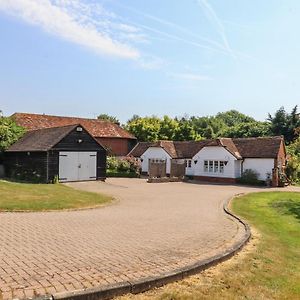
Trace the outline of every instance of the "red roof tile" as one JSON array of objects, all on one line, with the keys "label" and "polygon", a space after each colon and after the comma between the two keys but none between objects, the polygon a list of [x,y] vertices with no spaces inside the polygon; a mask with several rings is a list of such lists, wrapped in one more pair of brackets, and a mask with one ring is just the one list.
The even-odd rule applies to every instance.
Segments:
[{"label": "red roof tile", "polygon": [[57,127],[79,124],[79,123],[83,125],[89,132],[93,137],[100,137],[119,138],[136,139],[134,136],[122,128],[117,124],[107,121],[100,120],[96,119],[92,119],[73,117],[54,116],[41,114],[20,113],[16,113],[12,115],[12,117],[18,125],[23,127],[30,131],[39,129]]},{"label": "red roof tile", "polygon": [[229,151],[234,156],[238,159],[247,158],[276,158],[279,152],[280,146],[283,141],[283,137],[266,137],[244,138],[220,138],[212,140],[192,141],[169,141],[147,142],[138,143],[131,151],[128,155],[130,156],[139,157],[150,147],[161,147],[173,158],[191,158],[204,147],[217,146],[223,147]]}]

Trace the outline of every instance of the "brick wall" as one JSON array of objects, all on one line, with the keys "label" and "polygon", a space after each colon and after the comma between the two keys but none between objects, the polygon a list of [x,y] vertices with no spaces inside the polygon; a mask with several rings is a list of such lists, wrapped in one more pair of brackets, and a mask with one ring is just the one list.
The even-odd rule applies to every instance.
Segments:
[{"label": "brick wall", "polygon": [[224,183],[229,183],[233,184],[237,183],[237,182],[236,178],[215,177],[205,176],[194,176],[192,177],[196,180],[207,181],[207,182]]},{"label": "brick wall", "polygon": [[131,150],[133,143],[134,145],[134,140],[123,138],[95,138],[108,150],[108,154],[111,155],[122,156],[126,156],[129,152]]}]

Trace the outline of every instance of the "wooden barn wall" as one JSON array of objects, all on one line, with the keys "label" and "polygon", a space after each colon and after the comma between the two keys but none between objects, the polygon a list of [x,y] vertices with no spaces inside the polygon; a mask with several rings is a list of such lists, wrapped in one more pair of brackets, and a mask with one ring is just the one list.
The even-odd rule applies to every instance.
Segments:
[{"label": "wooden barn wall", "polygon": [[[49,151],[48,154],[48,175],[49,181],[53,181],[54,177],[59,175],[59,151]],[[102,179],[106,178],[106,152],[100,151],[96,151],[97,153],[97,179]],[[69,149],[64,149],[67,151],[73,151],[73,150]],[[63,149],[60,151],[64,151]],[[74,150],[75,151],[77,151],[78,150]]]},{"label": "wooden barn wall", "polygon": [[29,152],[29,156],[27,152],[5,152],[5,158],[4,162],[6,174],[7,177],[19,180],[23,180],[33,182],[47,182],[47,157],[46,152]]},{"label": "wooden barn wall", "polygon": [[[105,149],[98,143],[83,129],[83,131],[79,132],[75,129],[72,131],[48,152],[48,168],[49,180],[52,180],[59,172],[59,151],[97,151],[97,179],[102,179],[106,177],[106,158],[107,154]],[[81,143],[78,143],[78,139],[82,141]]]},{"label": "wooden barn wall", "polygon": [[[53,150],[77,151],[102,151],[106,152],[107,151],[93,139],[84,129],[80,132],[76,131],[76,128],[73,130],[56,145],[53,148]],[[80,140],[83,142],[78,142]]]}]

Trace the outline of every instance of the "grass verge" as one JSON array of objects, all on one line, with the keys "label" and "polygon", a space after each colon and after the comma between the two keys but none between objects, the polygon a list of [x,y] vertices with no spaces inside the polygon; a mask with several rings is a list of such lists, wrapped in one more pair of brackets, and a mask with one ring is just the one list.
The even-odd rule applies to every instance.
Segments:
[{"label": "grass verge", "polygon": [[235,257],[223,263],[204,271],[197,275],[161,288],[138,295],[127,295],[118,299],[125,300],[131,299],[146,300],[154,299],[165,300],[228,299],[300,299],[300,193],[286,192],[264,192],[250,194],[234,199],[231,210],[246,220],[250,224],[254,234],[249,244]]},{"label": "grass verge", "polygon": [[51,210],[74,209],[92,207],[98,206],[111,201],[112,197],[100,194],[76,190],[61,184],[37,184],[19,183],[1,180],[0,181],[0,211],[40,211]]}]

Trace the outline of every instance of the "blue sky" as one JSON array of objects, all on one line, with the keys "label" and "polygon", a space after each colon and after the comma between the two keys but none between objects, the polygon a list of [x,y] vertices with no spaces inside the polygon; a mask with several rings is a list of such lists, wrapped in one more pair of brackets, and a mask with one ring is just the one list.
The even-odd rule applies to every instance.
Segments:
[{"label": "blue sky", "polygon": [[294,0],[250,0],[142,0],[0,0],[0,109],[7,115],[17,111],[87,117],[94,117],[101,113],[115,114],[123,123],[134,114],[143,115],[211,115],[221,111],[235,109],[261,120],[265,119],[268,112],[273,112],[283,105],[289,110],[300,102],[300,1]]}]

